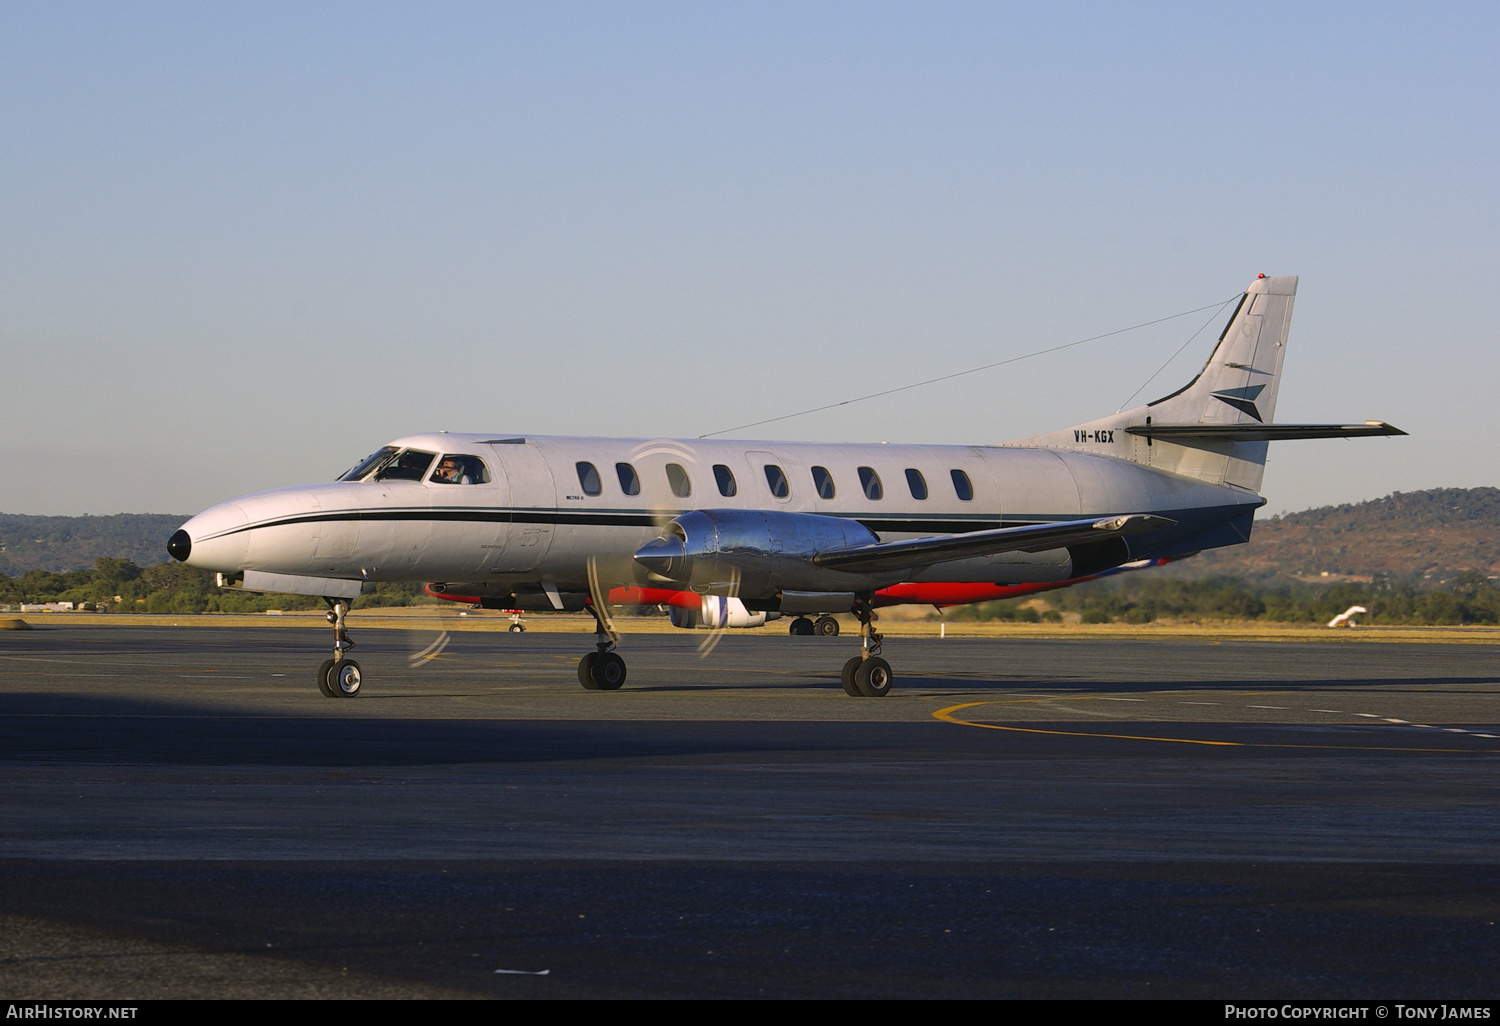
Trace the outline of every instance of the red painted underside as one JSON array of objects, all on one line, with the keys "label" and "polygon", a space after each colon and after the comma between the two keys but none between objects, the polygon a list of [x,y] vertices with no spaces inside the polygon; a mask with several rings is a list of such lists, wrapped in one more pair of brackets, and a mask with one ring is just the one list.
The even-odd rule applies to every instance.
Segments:
[{"label": "red painted underside", "polygon": [[[983,583],[913,583],[897,585],[875,593],[872,605],[878,607],[906,604],[921,604],[942,607],[1011,598],[1064,587],[1092,578],[1081,578],[1063,582],[1001,585]],[[700,608],[701,596],[694,592],[660,588],[616,587],[609,592],[610,605],[671,605],[695,610]],[[427,594],[443,600],[478,605],[480,597],[433,592],[429,585],[423,588]]]}]

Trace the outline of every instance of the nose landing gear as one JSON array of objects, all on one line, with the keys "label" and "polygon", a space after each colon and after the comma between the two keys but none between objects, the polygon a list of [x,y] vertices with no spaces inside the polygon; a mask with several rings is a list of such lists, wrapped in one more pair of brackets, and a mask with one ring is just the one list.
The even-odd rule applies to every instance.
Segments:
[{"label": "nose landing gear", "polygon": [[588,690],[618,690],[625,683],[627,672],[625,661],[613,649],[619,637],[607,624],[605,616],[591,600],[587,607],[596,620],[596,651],[583,655],[578,665],[578,677],[581,685]]},{"label": "nose landing gear", "polygon": [[355,647],[355,643],[349,639],[345,625],[345,619],[351,604],[345,599],[325,599],[330,608],[325,617],[333,627],[335,637],[333,658],[325,661],[318,671],[318,683],[321,693],[326,697],[354,697],[358,695],[362,682],[362,673],[359,664],[345,655],[346,651]]},{"label": "nose landing gear", "polygon": [[852,697],[882,697],[889,693],[893,680],[893,674],[889,663],[879,656],[884,637],[873,629],[872,623],[878,618],[867,602],[862,600],[855,603],[854,612],[860,620],[861,654],[848,660],[843,666],[841,678],[844,691]]}]

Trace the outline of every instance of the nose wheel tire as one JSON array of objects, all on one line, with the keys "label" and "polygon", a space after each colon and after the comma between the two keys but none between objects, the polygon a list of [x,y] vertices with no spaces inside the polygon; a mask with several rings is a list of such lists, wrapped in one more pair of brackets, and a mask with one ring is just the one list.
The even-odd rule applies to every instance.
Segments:
[{"label": "nose wheel tire", "polygon": [[874,655],[869,658],[861,660],[861,664],[855,671],[855,683],[860,694],[865,697],[882,697],[889,693],[893,679],[890,665],[882,658]]},{"label": "nose wheel tire", "polygon": [[846,694],[852,697],[863,697],[855,681],[856,672],[863,661],[862,657],[857,656],[850,659],[844,664],[841,674],[843,688]]},{"label": "nose wheel tire", "polygon": [[346,659],[336,662],[328,661],[329,668],[324,675],[320,683],[330,697],[356,697],[359,693],[362,682],[361,668],[358,663],[350,659]]},{"label": "nose wheel tire", "polygon": [[627,673],[624,659],[614,652],[606,652],[598,655],[591,669],[591,676],[597,689],[611,691],[620,689],[625,682]]},{"label": "nose wheel tire", "polygon": [[332,689],[329,679],[330,673],[335,664],[335,660],[329,659],[324,661],[318,671],[317,677],[319,690],[324,697],[331,698],[338,697],[337,693]]},{"label": "nose wheel tire", "polygon": [[526,629],[523,624],[515,623],[508,626],[508,631],[512,633],[524,633]]},{"label": "nose wheel tire", "polygon": [[813,633],[819,636],[830,637],[838,636],[840,632],[840,627],[837,620],[829,616],[823,616],[818,618],[813,625]]}]

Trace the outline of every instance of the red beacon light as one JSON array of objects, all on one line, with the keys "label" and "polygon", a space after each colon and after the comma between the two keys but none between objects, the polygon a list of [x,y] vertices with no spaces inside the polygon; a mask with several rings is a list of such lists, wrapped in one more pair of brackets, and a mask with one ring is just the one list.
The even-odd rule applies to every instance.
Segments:
[{"label": "red beacon light", "polygon": [[1259,273],[1257,276],[1258,279],[1263,279],[1267,276],[1263,273]]}]

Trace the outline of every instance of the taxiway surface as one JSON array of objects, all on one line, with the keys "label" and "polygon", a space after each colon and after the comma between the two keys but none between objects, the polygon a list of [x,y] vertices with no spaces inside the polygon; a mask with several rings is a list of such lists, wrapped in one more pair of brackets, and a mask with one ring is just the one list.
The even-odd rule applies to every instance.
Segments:
[{"label": "taxiway surface", "polygon": [[620,693],[585,692],[573,674],[587,635],[365,631],[356,635],[368,683],[359,699],[324,699],[312,683],[328,632],[295,628],[72,627],[0,634],[0,985],[14,997],[223,995],[774,996],[1496,996],[1500,942],[1500,669],[1492,646],[1261,642],[901,639],[887,644],[898,685],[884,700],[845,697],[836,675],[854,640],[732,634],[700,660],[694,633],[627,638],[630,680]]}]

